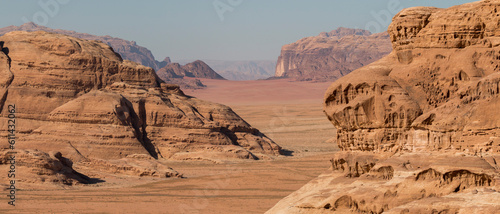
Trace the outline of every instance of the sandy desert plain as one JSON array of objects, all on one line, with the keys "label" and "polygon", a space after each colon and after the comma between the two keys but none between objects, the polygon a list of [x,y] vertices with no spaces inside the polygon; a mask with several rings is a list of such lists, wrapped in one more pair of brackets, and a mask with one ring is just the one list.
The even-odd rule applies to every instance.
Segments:
[{"label": "sandy desert plain", "polygon": [[[337,149],[329,139],[335,138],[335,130],[322,111],[322,101],[326,88],[332,83],[294,82],[287,80],[230,81],[202,79],[208,87],[200,90],[185,90],[186,94],[194,96],[198,98],[228,105],[248,122],[260,130],[289,152],[286,156],[281,156],[272,160],[244,161],[222,161],[217,163],[205,161],[177,161],[165,160],[166,164],[184,174],[185,178],[152,178],[109,174],[100,178],[107,182],[62,188],[45,184],[30,186],[29,190],[23,190],[23,186],[19,186],[15,209],[7,205],[7,197],[1,197],[0,213],[215,213],[264,213],[279,201],[322,173],[329,169],[331,156]],[[82,166],[74,165],[76,171],[86,171]],[[7,173],[5,166],[1,173]]]}]

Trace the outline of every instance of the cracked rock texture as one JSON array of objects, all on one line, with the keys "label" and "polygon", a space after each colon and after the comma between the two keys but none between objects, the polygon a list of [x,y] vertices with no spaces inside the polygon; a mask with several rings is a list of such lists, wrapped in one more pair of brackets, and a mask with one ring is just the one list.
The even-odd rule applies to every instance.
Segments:
[{"label": "cracked rock texture", "polygon": [[392,53],[378,61],[357,70],[333,83],[326,92],[324,102],[324,112],[337,130],[337,144],[342,151],[332,157],[332,172],[322,175],[280,202],[267,213],[472,213],[498,213],[500,197],[500,117],[497,112],[500,107],[500,29],[498,13],[500,9],[500,1],[485,0],[444,9],[420,7],[405,9],[396,15],[388,29],[393,47]]}]

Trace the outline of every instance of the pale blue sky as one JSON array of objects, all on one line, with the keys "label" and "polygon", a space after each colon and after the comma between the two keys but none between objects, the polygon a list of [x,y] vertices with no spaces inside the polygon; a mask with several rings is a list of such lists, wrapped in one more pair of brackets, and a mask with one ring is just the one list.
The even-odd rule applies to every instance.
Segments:
[{"label": "pale blue sky", "polygon": [[[11,0],[2,2],[2,11],[0,15],[0,27],[23,24],[27,20],[53,28],[58,28],[99,35],[109,35],[135,41],[151,50],[158,60],[170,55],[173,60],[186,59],[244,60],[276,60],[280,53],[281,46],[304,37],[316,35],[324,31],[330,31],[339,27],[352,27],[380,31],[386,30],[388,23],[387,15],[395,15],[393,7],[397,9],[415,6],[424,6],[447,7],[473,1],[467,0],[348,0],[343,1],[331,0],[147,0],[140,1],[125,0]],[[219,7],[219,14],[215,8],[214,3]],[[56,6],[50,3],[58,2]],[[44,3],[49,6],[44,8]]]}]

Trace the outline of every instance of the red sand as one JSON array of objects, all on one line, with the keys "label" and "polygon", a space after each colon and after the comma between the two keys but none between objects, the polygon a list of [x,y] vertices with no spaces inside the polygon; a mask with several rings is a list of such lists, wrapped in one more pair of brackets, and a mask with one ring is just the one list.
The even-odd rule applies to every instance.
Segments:
[{"label": "red sand", "polygon": [[198,98],[228,105],[246,105],[279,104],[318,103],[322,101],[325,92],[331,83],[329,82],[314,83],[310,82],[293,82],[287,79],[271,80],[243,81],[212,80],[210,79],[201,79],[202,82],[209,87],[204,89],[192,90],[184,90],[185,93]]}]

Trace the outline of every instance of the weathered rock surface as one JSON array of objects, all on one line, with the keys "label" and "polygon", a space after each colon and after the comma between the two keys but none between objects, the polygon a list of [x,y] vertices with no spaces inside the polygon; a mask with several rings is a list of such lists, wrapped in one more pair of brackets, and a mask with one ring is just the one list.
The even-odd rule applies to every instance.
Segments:
[{"label": "weathered rock surface", "polygon": [[300,189],[283,199],[267,213],[312,213],[316,214],[331,213],[470,213],[497,213],[500,208],[500,192],[498,174],[498,166],[485,159],[453,153],[430,152],[407,153],[394,155],[387,153],[376,154],[364,152],[341,152],[332,159],[332,172],[323,174]]},{"label": "weathered rock surface", "polygon": [[[199,160],[251,159],[271,158],[280,154],[280,147],[271,140],[243,120],[228,107],[186,96],[177,86],[164,83],[160,80],[153,69],[130,61],[124,60],[108,46],[98,41],[89,41],[58,34],[36,31],[38,32],[12,32],[0,37],[0,70],[1,106],[2,133],[7,133],[7,105],[16,104],[17,149],[37,149],[44,152],[59,151],[77,163],[89,162],[116,165],[118,160],[136,155],[148,155],[155,159]],[[157,172],[132,173],[150,175],[165,174],[161,169]],[[169,176],[178,176],[172,171]],[[8,147],[5,140],[2,147]]]},{"label": "weathered rock surface", "polygon": [[371,34],[369,31],[357,29],[339,28],[328,33],[324,32],[317,36],[304,38],[294,43],[283,46],[276,67],[275,77],[284,77],[293,78],[299,80],[327,81],[335,80],[347,74],[356,69],[369,64],[385,56],[391,52],[390,36],[386,33]]},{"label": "weathered rock surface", "polygon": [[[4,165],[9,167],[14,163],[16,168],[13,170],[15,177],[11,177],[11,179],[16,179],[16,182],[33,183],[48,183],[69,185],[90,184],[99,182],[99,179],[93,179],[74,170],[73,167],[73,163],[70,159],[63,157],[60,152],[51,152],[50,154],[36,150],[17,150],[15,154],[10,152],[9,150],[4,150],[0,152],[0,165]],[[15,160],[11,160],[11,156],[15,156]],[[2,179],[7,179],[7,176],[3,176]],[[4,183],[8,183],[11,181],[6,181]]]},{"label": "weathered rock surface", "polygon": [[206,87],[199,79],[192,79],[194,78],[217,79],[224,80],[224,78],[217,73],[211,68],[207,64],[200,60],[197,60],[182,66],[178,63],[170,63],[156,72],[160,79],[168,83],[177,84],[183,88],[187,88],[194,89]]},{"label": "weathered rock surface", "polygon": [[325,94],[324,111],[328,118],[337,129],[337,143],[342,151],[331,160],[333,172],[321,176],[277,204],[269,213],[327,213],[333,211],[341,213],[497,213],[500,208],[500,166],[498,161],[500,157],[500,116],[496,112],[500,105],[500,61],[499,52],[500,28],[497,15],[500,5],[500,1],[486,0],[445,9],[418,7],[403,10],[395,16],[388,30],[393,46],[393,52],[379,61],[359,69],[333,83]]},{"label": "weathered rock surface", "polygon": [[[500,47],[491,43],[500,37],[494,33],[498,27],[496,22],[492,23],[491,18],[499,3],[495,1],[483,1],[447,9],[425,8],[407,8],[395,16],[389,30],[395,50],[387,57],[355,71],[331,85],[326,94],[324,108],[327,116],[337,128],[339,145],[343,150],[386,151],[444,150],[448,149],[472,153],[492,152],[496,153],[500,152],[500,147],[496,142],[500,132],[500,116],[493,110],[500,106],[499,100],[500,64],[497,56],[500,51]],[[477,36],[474,29],[478,26],[486,28]]]},{"label": "weathered rock surface", "polygon": [[11,26],[0,29],[0,36],[5,34],[9,32],[18,31],[26,31],[30,32],[39,31],[43,31],[67,35],[73,37],[89,40],[97,40],[102,42],[110,46],[124,59],[139,63],[146,66],[153,68],[157,70],[167,65],[171,61],[168,57],[164,60],[160,62],[156,60],[150,50],[144,47],[138,45],[133,41],[129,41],[109,36],[98,36],[84,33],[80,33],[73,31],[49,28],[44,26],[40,26],[33,23],[27,23],[20,26]]}]

